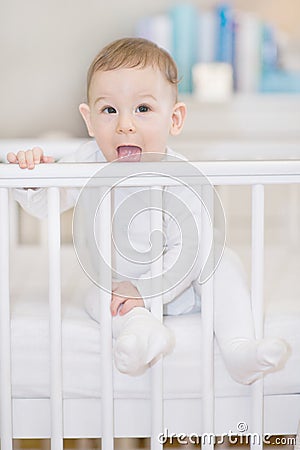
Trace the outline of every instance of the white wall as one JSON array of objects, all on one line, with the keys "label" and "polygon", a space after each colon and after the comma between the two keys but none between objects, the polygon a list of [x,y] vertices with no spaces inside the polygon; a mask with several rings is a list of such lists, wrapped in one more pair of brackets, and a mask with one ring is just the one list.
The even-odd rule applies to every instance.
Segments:
[{"label": "white wall", "polygon": [[[0,138],[23,137],[33,137],[50,132],[61,131],[77,136],[85,135],[85,130],[78,112],[78,104],[85,99],[85,80],[86,72],[91,61],[100,48],[109,41],[119,37],[132,35],[135,21],[143,15],[163,11],[176,2],[171,0],[152,0],[146,2],[139,0],[2,0],[0,10]],[[283,5],[286,10],[290,11],[290,3],[295,9],[300,0],[291,0],[273,1],[265,0],[262,4],[269,6],[270,10],[274,11],[274,4]],[[200,6],[212,6],[214,2],[207,0],[195,0],[191,2]],[[251,5],[251,1],[236,1],[240,6]],[[266,15],[266,6],[261,12]],[[259,8],[258,1],[255,7]]]},{"label": "white wall", "polygon": [[88,66],[95,55],[106,42],[125,35],[132,35],[133,25],[138,17],[147,12],[163,10],[169,0],[151,0],[151,2],[110,0],[7,0],[4,8],[0,12],[1,84],[0,137],[23,137],[37,135],[53,130],[62,130],[78,135],[82,134],[84,130],[77,106],[85,97],[85,77]]}]

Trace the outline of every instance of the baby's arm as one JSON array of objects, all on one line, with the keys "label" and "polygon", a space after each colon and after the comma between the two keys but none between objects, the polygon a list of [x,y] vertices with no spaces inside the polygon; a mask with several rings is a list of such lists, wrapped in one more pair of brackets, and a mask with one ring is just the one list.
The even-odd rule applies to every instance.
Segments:
[{"label": "baby's arm", "polygon": [[21,150],[16,153],[11,152],[7,154],[7,159],[9,163],[18,164],[21,169],[34,169],[35,165],[42,163],[52,163],[55,161],[53,157],[44,155],[43,150],[39,147],[34,147],[26,151]]}]

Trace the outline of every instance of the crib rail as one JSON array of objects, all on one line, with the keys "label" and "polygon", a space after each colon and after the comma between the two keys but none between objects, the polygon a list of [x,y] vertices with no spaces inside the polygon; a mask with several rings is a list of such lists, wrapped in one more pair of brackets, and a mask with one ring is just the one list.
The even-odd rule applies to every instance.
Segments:
[{"label": "crib rail", "polygon": [[[191,162],[190,164],[198,170],[198,174],[193,176],[190,172],[186,173],[186,162],[163,162],[164,174],[168,173],[170,177],[159,176],[157,163],[145,162],[140,162],[138,171],[139,175],[131,176],[136,170],[134,163],[118,164],[111,165],[109,177],[101,175],[101,171],[108,163],[64,163],[47,165],[41,164],[32,171],[19,169],[16,165],[0,164],[0,187],[22,188],[27,187],[62,187],[66,186],[81,187],[92,177],[97,180],[98,186],[112,186],[117,179],[124,178],[122,186],[142,186],[165,185],[172,186],[178,183],[174,178],[178,176],[184,181],[193,185],[201,183],[199,179],[199,173],[203,174],[203,183],[207,177],[212,185],[243,185],[266,184],[285,184],[298,183],[300,174],[300,160],[279,160],[275,161],[229,161]],[[142,174],[154,174],[146,177]]]},{"label": "crib rail", "polygon": [[[1,364],[1,397],[0,401],[1,423],[1,450],[11,450],[13,433],[11,393],[9,307],[9,258],[8,237],[9,233],[8,212],[8,190],[12,188],[37,187],[48,187],[49,243],[49,265],[50,289],[49,294],[51,342],[51,450],[62,450],[64,433],[62,388],[61,381],[61,327],[60,304],[60,280],[59,269],[60,265],[59,210],[59,187],[83,187],[91,177],[98,186],[111,187],[122,177],[122,186],[172,186],[178,184],[177,176],[182,182],[193,185],[252,185],[252,298],[257,329],[257,336],[261,338],[263,327],[263,303],[264,209],[264,185],[300,183],[300,161],[226,161],[221,162],[196,162],[191,164],[204,176],[191,176],[191,172],[185,172],[187,163],[175,162],[164,162],[163,175],[157,173],[157,163],[138,163],[138,176],[131,176],[137,167],[136,163],[116,164],[111,166],[111,171],[102,176],[101,171],[108,164],[67,164],[39,165],[34,171],[22,170],[13,165],[0,164],[0,289],[1,361],[7,361]],[[102,331],[102,357],[106,364],[102,364],[102,407],[104,412],[101,416],[102,424],[102,449],[113,450],[114,422],[111,341],[110,296],[103,291],[101,298],[103,324]],[[211,279],[204,289],[202,300],[202,320],[204,325],[203,348],[204,361],[203,368],[203,431],[209,434],[214,432],[213,338],[213,292]],[[162,449],[162,444],[158,442],[157,435],[163,431],[163,399],[162,366],[161,362],[152,368],[152,423],[151,450]],[[260,380],[253,385],[252,428],[259,433],[263,433],[263,384]],[[101,215],[107,234],[100,243],[106,255],[110,259],[110,199],[108,196],[104,205],[106,213]],[[162,320],[162,301],[156,303],[153,313]],[[154,214],[151,219],[156,229],[161,227],[161,217]],[[154,274],[161,272],[161,261],[157,261],[153,269]],[[204,448],[213,448],[214,442],[205,440],[202,444]],[[208,226],[203,228],[204,238],[209,231]],[[255,446],[262,449],[262,441]]]}]

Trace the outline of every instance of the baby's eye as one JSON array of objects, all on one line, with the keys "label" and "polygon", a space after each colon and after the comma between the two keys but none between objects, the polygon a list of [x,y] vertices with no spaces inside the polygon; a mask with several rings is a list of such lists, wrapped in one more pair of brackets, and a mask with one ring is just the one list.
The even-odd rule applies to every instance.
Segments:
[{"label": "baby's eye", "polygon": [[137,108],[137,112],[144,113],[150,111],[150,107],[146,105],[142,104],[144,105],[139,105]]},{"label": "baby's eye", "polygon": [[116,109],[110,106],[106,106],[108,107],[104,107],[102,110],[102,112],[109,114],[115,114],[117,112]]}]

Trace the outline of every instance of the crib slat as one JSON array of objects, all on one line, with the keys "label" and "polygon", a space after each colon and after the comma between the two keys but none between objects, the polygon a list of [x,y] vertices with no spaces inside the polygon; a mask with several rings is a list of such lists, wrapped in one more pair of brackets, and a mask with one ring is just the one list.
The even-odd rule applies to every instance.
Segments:
[{"label": "crib slat", "polygon": [[48,240],[49,272],[49,304],[50,338],[50,393],[51,415],[51,450],[63,450],[63,409],[62,386],[62,340],[61,317],[61,274],[60,251],[60,198],[59,189],[51,186],[48,190]]},{"label": "crib slat", "polygon": [[10,306],[9,283],[9,216],[8,189],[4,188],[0,188],[0,269],[0,349],[1,361],[6,363],[0,364],[0,407],[1,445],[1,449],[6,450],[12,450],[12,404],[11,397],[12,393],[11,386],[11,348],[10,325]]},{"label": "crib slat", "polygon": [[[151,189],[151,211],[150,215],[151,229],[151,242],[152,246],[151,251],[152,260],[151,267],[151,273],[152,277],[157,277],[157,281],[152,284],[154,291],[158,292],[162,292],[162,286],[163,260],[162,256],[158,257],[156,256],[162,252],[163,245],[162,232],[162,188],[154,185]],[[158,441],[159,434],[163,432],[163,362],[161,358],[151,369],[151,450],[160,450],[164,446]],[[153,298],[151,308],[151,312],[158,320],[163,321],[163,312],[162,293]]]},{"label": "crib slat", "polygon": [[[264,185],[254,185],[252,188],[252,306],[254,321],[256,338],[260,340],[263,336],[264,320],[264,300],[263,296],[264,262]],[[258,434],[262,438],[251,441],[251,450],[258,450],[263,448],[263,444],[262,440],[263,432],[264,406],[264,388],[263,379],[255,382],[252,387],[252,408],[251,423],[252,433]]]},{"label": "crib slat", "polygon": [[[213,440],[208,437],[214,433],[214,314],[213,291],[213,276],[209,277],[202,286],[201,293],[201,315],[202,337],[202,374],[203,378],[202,391],[202,416],[203,414],[202,428],[203,436],[201,444],[201,448],[206,449],[211,449],[215,446]],[[202,188],[202,196],[203,204],[201,207],[201,245],[202,263],[209,257],[206,264],[206,274],[212,274],[213,264],[213,252],[211,252],[213,233],[212,225],[213,221],[213,187],[205,184]]]},{"label": "crib slat", "polygon": [[20,235],[19,224],[18,215],[19,217],[19,209],[20,207],[16,201],[14,201],[12,192],[10,192],[9,199],[9,225],[10,237],[9,241],[10,245],[10,252],[18,246]]},{"label": "crib slat", "polygon": [[102,258],[100,258],[100,285],[107,288],[100,290],[100,307],[101,321],[100,323],[102,359],[101,364],[101,399],[102,411],[101,415],[102,419],[102,439],[101,448],[104,450],[114,450],[114,403],[113,399],[114,395],[113,380],[112,351],[112,320],[110,308],[111,300],[111,240],[112,229],[111,222],[111,190],[105,187],[101,189],[101,200],[99,208],[99,229],[98,240],[101,251]]}]

